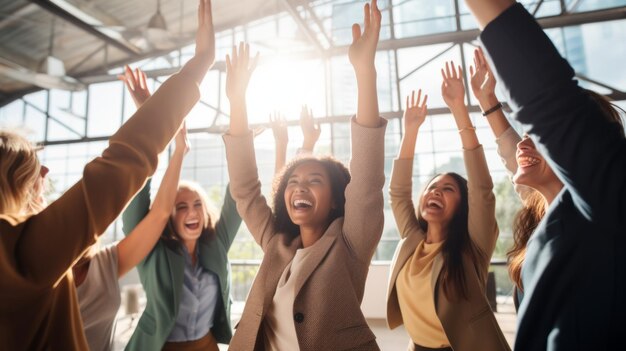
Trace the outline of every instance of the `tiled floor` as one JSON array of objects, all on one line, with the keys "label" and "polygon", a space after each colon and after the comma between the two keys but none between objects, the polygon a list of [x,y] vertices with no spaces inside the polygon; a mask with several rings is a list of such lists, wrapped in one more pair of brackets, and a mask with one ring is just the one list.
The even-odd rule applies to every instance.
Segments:
[{"label": "tiled floor", "polygon": [[[377,342],[383,351],[406,350],[409,338],[403,327],[399,327],[393,330],[388,329],[384,320],[377,319],[367,321],[377,337]],[[496,317],[510,345],[513,343],[516,323],[516,317],[513,305],[507,302],[498,305],[498,310]],[[122,350],[130,337],[136,324],[136,318],[131,325],[129,317],[121,317],[118,321],[116,332],[116,341],[115,350]],[[234,303],[232,310],[232,316],[233,320],[238,320],[243,309],[243,303]],[[220,345],[220,350],[227,350],[227,345]]]}]

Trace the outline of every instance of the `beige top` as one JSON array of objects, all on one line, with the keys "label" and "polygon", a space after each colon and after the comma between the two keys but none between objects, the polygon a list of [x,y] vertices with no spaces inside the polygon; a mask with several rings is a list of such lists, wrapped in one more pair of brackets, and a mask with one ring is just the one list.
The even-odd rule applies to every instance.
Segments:
[{"label": "beige top", "polygon": [[406,261],[399,274],[396,282],[396,286],[400,309],[406,330],[414,343],[424,347],[435,348],[446,347],[450,345],[440,320],[436,313],[433,294],[434,288],[431,284],[434,258],[440,253],[443,242],[433,243],[426,243],[426,240],[422,240],[415,250],[414,254]]},{"label": "beige top", "polygon": [[298,249],[291,263],[286,267],[281,276],[274,296],[268,312],[265,318],[265,336],[266,350],[300,350],[294,323],[293,308],[295,297],[295,283],[296,279],[289,279],[292,277],[297,277],[302,269],[307,264],[306,259],[309,255],[311,251],[311,247],[303,249]]}]

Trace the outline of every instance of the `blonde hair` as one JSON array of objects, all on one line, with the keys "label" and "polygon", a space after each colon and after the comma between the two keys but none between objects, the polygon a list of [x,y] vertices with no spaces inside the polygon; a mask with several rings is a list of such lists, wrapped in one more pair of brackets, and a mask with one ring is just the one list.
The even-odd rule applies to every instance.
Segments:
[{"label": "blonde hair", "polygon": [[[206,192],[199,183],[183,180],[178,183],[177,194],[181,191],[186,190],[196,193],[199,197],[202,204],[204,221],[204,226],[201,237],[212,238],[215,234],[215,226],[219,218],[218,213],[215,208],[211,206]],[[168,222],[169,231],[168,229],[164,238],[167,243],[171,245],[180,242],[180,238],[175,229],[175,225],[173,223],[173,214]]]},{"label": "blonde hair", "polygon": [[27,139],[15,132],[0,129],[0,214],[26,214],[38,212],[41,208],[37,201],[38,196],[35,184],[40,174],[40,170],[41,166],[36,154],[37,150]]}]

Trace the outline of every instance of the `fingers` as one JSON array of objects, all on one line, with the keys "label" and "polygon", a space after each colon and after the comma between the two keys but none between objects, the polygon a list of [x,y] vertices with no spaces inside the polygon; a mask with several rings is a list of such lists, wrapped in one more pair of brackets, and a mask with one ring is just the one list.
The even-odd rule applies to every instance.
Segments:
[{"label": "fingers", "polygon": [[205,6],[205,10],[204,12],[206,17],[205,22],[204,24],[208,26],[212,31],[213,27],[212,9],[212,5],[211,0],[204,0],[206,1]]},{"label": "fingers", "polygon": [[364,31],[366,31],[368,30],[370,26],[371,16],[370,10],[370,6],[367,2],[364,6],[363,10],[364,12]]},{"label": "fingers", "polygon": [[410,107],[409,104],[409,95],[406,96],[405,110],[409,108]]},{"label": "fingers", "polygon": [[378,7],[377,4],[377,0],[372,0],[371,10],[371,14],[372,14],[374,18],[373,23],[370,24],[373,25],[379,29],[381,24],[381,12]]},{"label": "fingers", "polygon": [[420,88],[418,91],[417,101],[416,102],[419,106],[420,102],[422,93],[422,91]]},{"label": "fingers", "polygon": [[425,94],[424,99],[422,102],[422,107],[424,111],[427,109],[427,104],[428,96],[429,95]]},{"label": "fingers", "polygon": [[204,14],[205,10],[205,2],[204,0],[200,0],[198,6],[197,16],[198,18],[198,27],[202,27],[204,24],[205,18]]},{"label": "fingers", "polygon": [[360,25],[355,23],[355,24],[352,25],[352,36],[353,40],[352,44],[356,43],[360,38],[361,36],[361,32]]},{"label": "fingers", "polygon": [[458,76],[455,72],[455,78],[457,78],[461,80],[463,79],[463,70],[461,66],[459,66],[461,65],[457,66],[458,70]]}]

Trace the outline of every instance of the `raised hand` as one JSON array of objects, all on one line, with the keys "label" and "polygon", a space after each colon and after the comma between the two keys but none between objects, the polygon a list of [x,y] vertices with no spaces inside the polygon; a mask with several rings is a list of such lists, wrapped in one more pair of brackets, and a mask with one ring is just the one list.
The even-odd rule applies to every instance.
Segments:
[{"label": "raised hand", "polygon": [[187,154],[190,149],[190,143],[187,137],[187,131],[186,124],[184,121],[181,127],[175,137],[175,153],[179,152],[183,154]]},{"label": "raised hand", "polygon": [[227,77],[226,82],[226,94],[229,100],[240,98],[245,98],[245,95],[250,78],[257,65],[259,55],[257,54],[254,59],[250,60],[249,48],[249,44],[240,42],[239,47],[233,46],[231,56],[227,55],[226,60]]},{"label": "raised hand", "polygon": [[353,40],[348,53],[349,59],[354,68],[357,72],[365,70],[369,70],[374,68],[374,63],[376,48],[378,42],[381,25],[381,13],[377,6],[377,0],[372,0],[371,5],[367,3],[364,7],[364,28],[362,34],[360,25],[355,23],[352,27],[352,34]]},{"label": "raised hand", "polygon": [[133,71],[128,65],[125,65],[123,75],[118,75],[118,79],[122,80],[127,88],[137,108],[139,108],[151,95],[146,82],[147,81],[145,73],[138,68]]},{"label": "raised hand", "polygon": [[465,89],[463,81],[463,71],[460,66],[456,69],[453,61],[449,62],[446,62],[445,69],[441,68],[441,73],[443,78],[442,87],[441,85],[442,96],[447,106],[451,109],[457,108],[461,106],[465,106]]},{"label": "raised hand", "polygon": [[417,133],[418,129],[423,123],[427,115],[427,104],[428,95],[424,95],[422,100],[422,91],[420,88],[418,91],[417,100],[415,96],[415,91],[412,91],[410,98],[407,94],[406,101],[406,108],[404,112],[403,117],[405,133]]},{"label": "raised hand", "polygon": [[288,131],[286,122],[284,116],[279,112],[275,112],[272,114],[270,114],[269,121],[270,119],[270,124],[275,141],[277,145],[288,145]]},{"label": "raised hand", "polygon": [[196,34],[196,41],[195,54],[197,57],[201,57],[207,60],[210,66],[212,66],[215,60],[215,33],[213,24],[211,0],[200,0],[198,10],[198,28]]},{"label": "raised hand", "polygon": [[311,111],[307,105],[303,105],[301,110],[300,119],[300,125],[302,132],[304,138],[303,141],[302,149],[306,150],[313,151],[315,145],[319,138],[321,133],[321,129],[319,125],[314,123],[314,119]]},{"label": "raised hand", "polygon": [[473,94],[479,101],[488,99],[492,96],[495,96],[496,79],[489,66],[480,47],[474,50],[474,65],[470,67],[470,83]]}]

